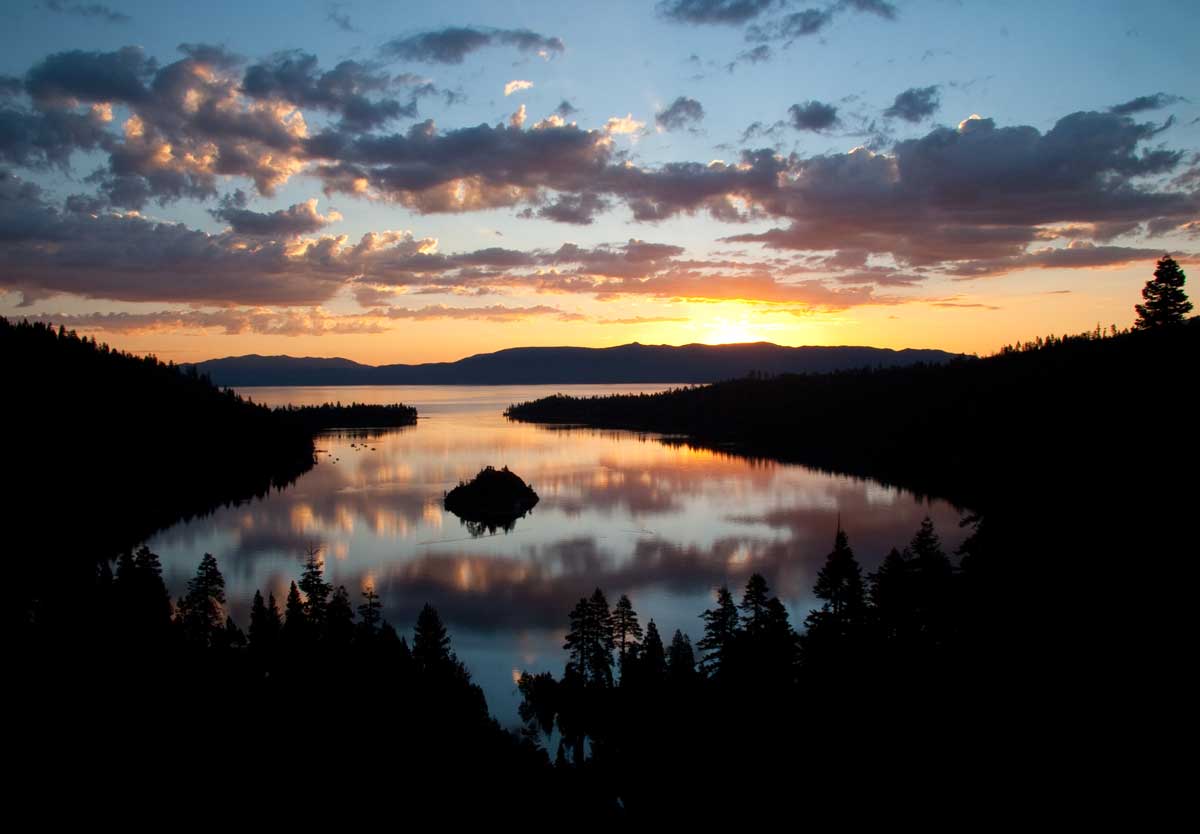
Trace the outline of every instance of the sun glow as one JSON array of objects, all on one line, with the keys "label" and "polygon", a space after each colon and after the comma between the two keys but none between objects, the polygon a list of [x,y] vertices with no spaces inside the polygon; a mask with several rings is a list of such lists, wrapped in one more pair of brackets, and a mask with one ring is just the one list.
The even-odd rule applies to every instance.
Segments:
[{"label": "sun glow", "polygon": [[708,344],[721,344],[744,343],[762,341],[763,337],[757,332],[753,324],[746,318],[716,318],[706,324],[706,334],[702,341]]}]

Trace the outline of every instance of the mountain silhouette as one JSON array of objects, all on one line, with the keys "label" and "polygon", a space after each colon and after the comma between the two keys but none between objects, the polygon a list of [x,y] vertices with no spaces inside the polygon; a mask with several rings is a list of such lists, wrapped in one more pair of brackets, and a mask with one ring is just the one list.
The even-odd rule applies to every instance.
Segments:
[{"label": "mountain silhouette", "polygon": [[196,369],[221,386],[310,385],[551,384],[656,383],[705,383],[743,377],[749,374],[816,373],[870,367],[892,367],[923,363],[944,363],[960,356],[940,350],[912,349],[897,350],[855,346],[815,346],[789,347],[762,342],[743,344],[716,345],[692,344],[681,346],[632,344],[605,348],[563,347],[524,347],[471,356],[454,362],[371,366],[340,358],[309,358],[251,355],[196,362]]}]

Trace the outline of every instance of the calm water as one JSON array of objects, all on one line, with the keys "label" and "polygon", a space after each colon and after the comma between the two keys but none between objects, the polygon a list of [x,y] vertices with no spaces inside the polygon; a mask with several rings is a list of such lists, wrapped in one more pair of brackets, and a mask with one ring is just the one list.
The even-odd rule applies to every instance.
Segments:
[{"label": "calm water", "polygon": [[[506,421],[501,414],[507,404],[558,392],[576,394],[660,390],[668,386],[595,386],[251,388],[240,391],[265,404],[402,401],[419,408],[419,425],[371,438],[337,434],[318,438],[319,464],[292,487],[261,500],[172,527],[152,539],[172,595],[180,594],[204,552],[214,553],[226,578],[232,616],[244,629],[255,588],[274,593],[281,608],[290,580],[298,578],[308,545],[323,547],[328,580],[348,587],[357,606],[363,582],[373,582],[385,603],[385,616],[408,638],[421,604],[432,602],[449,626],[455,649],[483,688],[494,713],[504,724],[516,723],[515,676],[523,669],[561,673],[567,614],[578,598],[601,586],[611,602],[627,592],[643,622],[653,617],[667,642],[678,627],[696,640],[701,632],[700,612],[711,604],[714,589],[726,581],[738,596],[748,574],[761,571],[799,623],[812,605],[811,586],[832,542],[838,515],[864,568],[874,569],[891,546],[906,544],[926,513],[932,517],[947,547],[956,547],[963,537],[957,511],[943,501],[927,503],[879,483],[660,443],[655,437],[607,430],[552,429]],[[474,538],[457,518],[441,508],[442,493],[487,465],[508,466],[533,486],[542,500],[511,532]]]}]

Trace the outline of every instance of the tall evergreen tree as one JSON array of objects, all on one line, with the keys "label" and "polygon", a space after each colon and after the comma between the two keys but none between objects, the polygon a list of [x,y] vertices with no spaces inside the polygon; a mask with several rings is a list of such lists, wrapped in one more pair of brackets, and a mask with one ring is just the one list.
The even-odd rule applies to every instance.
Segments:
[{"label": "tall evergreen tree", "polygon": [[612,656],[615,646],[613,619],[603,592],[597,587],[591,598],[581,598],[570,614],[570,628],[563,647],[569,652],[570,661],[584,681],[590,685],[612,686]]},{"label": "tall evergreen tree", "polygon": [[823,601],[822,609],[834,617],[847,621],[860,617],[865,605],[865,589],[861,569],[848,543],[848,539],[844,530],[837,530],[833,549],[819,573],[814,588],[814,595]]},{"label": "tall evergreen tree", "polygon": [[745,588],[742,600],[738,607],[741,613],[741,627],[749,636],[754,636],[767,628],[768,618],[769,588],[765,579],[761,574],[755,573],[749,579]]},{"label": "tall evergreen tree", "polygon": [[420,612],[415,625],[412,655],[417,665],[422,671],[431,672],[445,669],[451,665],[450,639],[446,629],[437,612],[432,606],[426,603]]},{"label": "tall evergreen tree", "polygon": [[647,625],[643,645],[638,664],[640,679],[651,685],[657,684],[665,679],[667,672],[667,666],[666,655],[663,643],[655,623],[652,618]]},{"label": "tall evergreen tree", "polygon": [[382,606],[378,595],[371,585],[365,585],[361,591],[364,601],[358,607],[360,622],[359,628],[360,632],[370,637],[377,633],[382,619]]},{"label": "tall evergreen tree", "polygon": [[689,637],[677,629],[674,635],[667,654],[667,663],[668,677],[673,684],[685,686],[693,683],[696,679],[695,659],[692,645]]},{"label": "tall evergreen tree", "polygon": [[705,622],[704,637],[696,644],[702,653],[702,667],[706,675],[719,677],[723,666],[735,643],[739,629],[738,611],[728,587],[722,584],[717,593],[717,603],[715,607],[706,611],[701,615]]},{"label": "tall evergreen tree", "polygon": [[265,603],[260,590],[256,590],[252,606],[248,636],[250,648],[254,651],[268,656],[276,649],[282,628],[282,619],[273,594],[269,596],[269,602]]},{"label": "tall evergreen tree", "polygon": [[211,646],[219,642],[221,634],[224,630],[226,617],[224,609],[226,599],[224,591],[225,583],[214,557],[206,552],[199,564],[196,575],[189,581],[187,593],[180,604],[179,617],[186,640],[198,645]]},{"label": "tall evergreen tree", "polygon": [[914,573],[911,555],[907,548],[903,553],[893,547],[878,569],[869,576],[871,609],[874,620],[880,631],[880,637],[886,641],[904,640],[909,636],[915,614],[914,585]]},{"label": "tall evergreen tree", "polygon": [[633,649],[639,644],[644,635],[637,616],[627,595],[622,594],[614,610],[612,618],[614,636],[619,659],[623,663],[628,650]]},{"label": "tall evergreen tree", "polygon": [[345,586],[339,586],[331,598],[327,610],[326,637],[330,644],[341,647],[347,646],[352,642],[354,635],[354,612]]},{"label": "tall evergreen tree", "polygon": [[288,594],[285,601],[285,614],[282,632],[282,636],[287,643],[294,646],[304,643],[309,638],[309,628],[303,602],[296,583],[294,580],[290,585]]},{"label": "tall evergreen tree", "polygon": [[1145,304],[1134,305],[1138,316],[1134,325],[1135,329],[1147,330],[1182,322],[1193,307],[1183,290],[1186,276],[1176,261],[1165,254],[1157,263],[1153,279],[1147,282],[1142,291]]},{"label": "tall evergreen tree", "polygon": [[323,562],[319,559],[320,547],[310,546],[307,551],[307,557],[298,586],[305,596],[304,610],[309,626],[318,633],[323,632],[325,624],[329,598],[332,591],[332,585],[324,581]]}]

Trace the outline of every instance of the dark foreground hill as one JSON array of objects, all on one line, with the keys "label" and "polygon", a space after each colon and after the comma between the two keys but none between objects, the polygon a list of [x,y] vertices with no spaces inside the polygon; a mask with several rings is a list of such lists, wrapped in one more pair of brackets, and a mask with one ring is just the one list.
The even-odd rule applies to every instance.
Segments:
[{"label": "dark foreground hill", "polygon": [[867,367],[891,367],[923,363],[944,363],[958,355],[936,350],[896,350],[867,347],[787,347],[768,343],[670,346],[632,344],[606,348],[556,347],[513,348],[445,363],[369,366],[342,359],[303,358],[253,355],[210,360],[196,364],[197,369],[222,386],[322,385],[529,384],[680,383],[705,383],[741,377],[753,372],[771,375],[786,373],[815,373]]}]

